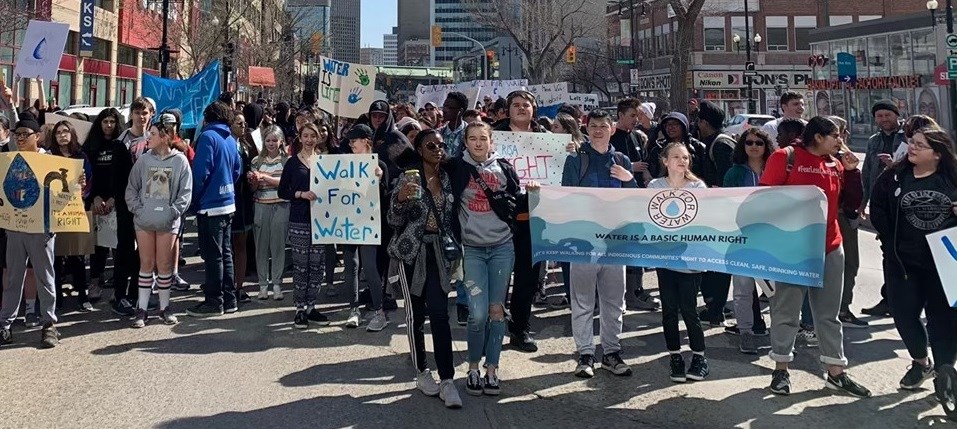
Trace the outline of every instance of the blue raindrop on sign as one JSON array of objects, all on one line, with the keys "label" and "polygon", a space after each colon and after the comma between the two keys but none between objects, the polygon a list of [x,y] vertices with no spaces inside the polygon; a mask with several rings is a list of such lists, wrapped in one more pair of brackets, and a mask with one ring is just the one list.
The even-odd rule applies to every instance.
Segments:
[{"label": "blue raindrop on sign", "polygon": [[38,202],[40,195],[40,186],[34,171],[20,154],[16,155],[9,168],[3,184],[4,193],[8,201],[17,209],[26,209],[33,206]]},{"label": "blue raindrop on sign", "polygon": [[325,212],[325,218],[328,218],[326,219],[330,218],[330,214],[327,210],[327,212]]},{"label": "blue raindrop on sign", "polygon": [[43,38],[37,45],[34,50],[32,55],[34,59],[39,60],[44,59],[46,46],[47,42],[46,38]]},{"label": "blue raindrop on sign", "polygon": [[672,200],[670,203],[666,208],[665,213],[667,216],[674,217],[679,215],[680,213],[680,208],[677,202],[678,201]]},{"label": "blue raindrop on sign", "polygon": [[356,210],[357,214],[361,214],[361,208],[357,207]]}]

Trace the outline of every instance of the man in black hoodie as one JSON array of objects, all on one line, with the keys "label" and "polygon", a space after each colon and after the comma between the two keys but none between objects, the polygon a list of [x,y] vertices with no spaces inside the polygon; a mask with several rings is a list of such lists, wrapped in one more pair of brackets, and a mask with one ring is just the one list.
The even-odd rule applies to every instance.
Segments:
[{"label": "man in black hoodie", "polygon": [[703,143],[690,135],[688,118],[683,114],[678,112],[672,112],[663,118],[660,125],[661,131],[665,137],[650,145],[648,153],[649,164],[648,169],[653,178],[662,177],[664,173],[660,157],[663,150],[670,142],[681,142],[686,146],[691,156],[691,168],[693,173],[705,181],[705,166],[707,151]]},{"label": "man in black hoodie", "polygon": [[401,168],[396,162],[396,158],[406,150],[413,150],[411,145],[406,136],[401,133],[395,126],[394,119],[388,103],[383,100],[376,100],[370,106],[368,114],[370,126],[374,131],[373,142],[374,151],[388,167],[388,177],[398,180],[402,172]]},{"label": "man in black hoodie", "polygon": [[698,123],[700,137],[707,150],[707,155],[705,159],[706,174],[703,178],[709,187],[722,187],[725,173],[732,167],[732,156],[736,143],[734,139],[727,135],[722,133],[726,116],[725,111],[711,101],[702,101],[699,108]]}]

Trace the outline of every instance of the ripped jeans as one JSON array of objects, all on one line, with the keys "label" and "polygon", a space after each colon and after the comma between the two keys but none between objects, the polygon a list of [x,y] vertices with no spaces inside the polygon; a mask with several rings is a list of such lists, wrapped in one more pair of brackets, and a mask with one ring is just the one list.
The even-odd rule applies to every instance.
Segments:
[{"label": "ripped jeans", "polygon": [[[483,247],[464,246],[464,289],[468,292],[469,313],[467,342],[468,346],[468,362],[478,364],[484,354],[488,366],[498,367],[504,337],[507,327],[504,315],[504,304],[515,257],[513,244],[510,240],[497,246]],[[493,305],[498,313],[490,319],[490,309]]]}]

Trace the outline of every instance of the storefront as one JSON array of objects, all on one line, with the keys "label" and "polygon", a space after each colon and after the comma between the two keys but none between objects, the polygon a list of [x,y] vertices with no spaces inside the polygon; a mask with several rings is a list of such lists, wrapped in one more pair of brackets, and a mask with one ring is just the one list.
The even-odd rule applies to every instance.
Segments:
[{"label": "storefront", "polygon": [[650,101],[656,103],[659,116],[670,110],[669,105],[669,101],[672,76],[669,71],[649,72],[646,74],[640,74],[640,70],[631,69],[631,96],[635,97],[643,101]]},{"label": "storefront", "polygon": [[[779,110],[779,100],[782,93],[788,91],[794,91],[807,94],[808,83],[811,79],[810,70],[759,70],[755,76],[745,76],[742,70],[702,70],[703,66],[692,71],[692,87],[696,92],[698,98],[709,100],[716,103],[726,111],[729,117],[737,114],[750,113],[774,113]],[[752,91],[751,98],[755,101],[756,112],[748,112],[748,102],[747,85],[749,78],[752,85]]]},{"label": "storefront", "polygon": [[[810,86],[814,96],[809,101],[809,113],[815,115],[836,115],[846,118],[850,122],[853,147],[862,148],[867,138],[877,131],[870,109],[879,100],[892,100],[899,108],[902,118],[915,114],[924,114],[933,118],[950,130],[953,122],[948,111],[947,81],[934,78],[944,67],[943,41],[946,33],[944,25],[933,28],[929,12],[910,16],[887,18],[817,30],[811,33],[812,58],[808,62],[814,64]],[[836,61],[838,53],[849,53],[855,58],[857,71],[856,82],[839,82]]]}]

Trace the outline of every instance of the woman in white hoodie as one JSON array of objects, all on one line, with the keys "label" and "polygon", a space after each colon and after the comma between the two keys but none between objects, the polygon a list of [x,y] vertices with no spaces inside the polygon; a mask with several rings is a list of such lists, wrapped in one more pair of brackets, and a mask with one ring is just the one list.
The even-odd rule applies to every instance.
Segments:
[{"label": "woman in white hoodie", "polygon": [[192,177],[187,157],[171,146],[175,135],[176,118],[171,114],[164,112],[149,129],[148,152],[139,157],[132,169],[124,198],[133,216],[140,261],[138,284],[139,297],[133,327],[140,328],[145,326],[147,318],[147,305],[152,289],[154,270],[157,275],[156,280],[160,303],[160,317],[165,324],[172,325],[178,321],[169,308],[173,275],[174,247],[182,216],[190,204],[192,191]]}]

